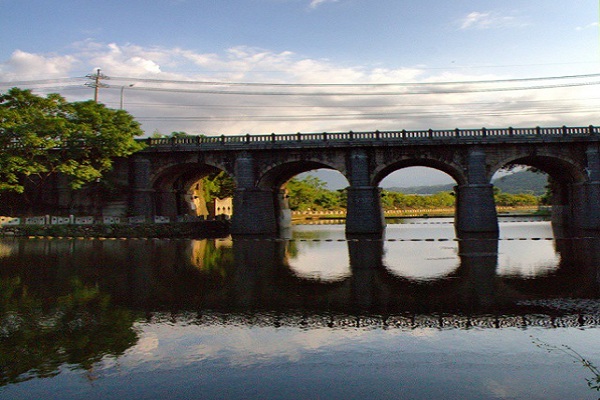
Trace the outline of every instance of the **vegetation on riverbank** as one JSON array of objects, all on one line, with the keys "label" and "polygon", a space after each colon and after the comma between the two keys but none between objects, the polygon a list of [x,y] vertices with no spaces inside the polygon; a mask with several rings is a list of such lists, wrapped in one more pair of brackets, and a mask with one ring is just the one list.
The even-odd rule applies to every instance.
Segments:
[{"label": "vegetation on riverbank", "polygon": [[78,190],[88,184],[100,181],[104,174],[111,170],[115,159],[119,157],[126,157],[143,148],[134,138],[143,134],[139,124],[126,111],[107,108],[103,104],[92,101],[76,102],[68,102],[59,94],[50,94],[45,97],[37,96],[30,90],[12,88],[0,96],[0,149],[0,200],[3,193],[20,193],[22,201],[30,205],[39,203],[40,189],[44,183],[59,173],[71,190]]},{"label": "vegetation on riverbank", "polygon": [[[347,199],[347,193],[345,189],[332,191],[326,188],[326,183],[316,177],[310,175],[302,179],[291,179],[286,186],[289,198],[289,206],[292,211],[338,211],[346,209]],[[382,190],[382,206],[384,211],[407,210],[452,209],[455,204],[454,191],[446,191],[428,195],[412,194],[406,194],[398,191]],[[503,192],[495,188],[495,202],[498,207],[528,207],[535,208],[540,205],[544,204],[544,197],[526,193],[515,194]]]},{"label": "vegetation on riverbank", "polygon": [[134,238],[175,238],[180,237],[195,238],[223,237],[229,235],[229,220],[215,220],[210,221],[162,223],[130,224],[118,224],[110,225],[104,224],[82,225],[30,225],[8,226],[0,228],[0,236],[39,237],[59,237]]}]

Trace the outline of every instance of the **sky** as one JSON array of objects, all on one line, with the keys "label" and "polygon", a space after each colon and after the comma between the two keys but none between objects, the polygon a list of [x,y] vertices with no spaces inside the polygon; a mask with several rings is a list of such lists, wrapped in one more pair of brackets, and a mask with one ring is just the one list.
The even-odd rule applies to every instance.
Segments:
[{"label": "sky", "polygon": [[94,98],[94,77],[100,68],[101,77],[97,100],[110,107],[127,109],[142,125],[146,135],[183,131],[190,134],[221,135],[276,133],[471,128],[478,127],[583,126],[600,124],[600,63],[598,2],[590,0],[452,1],[430,0],[149,0],[105,1],[69,0],[0,0],[0,75],[0,93],[14,86],[31,89],[35,94],[60,93],[71,102]]}]

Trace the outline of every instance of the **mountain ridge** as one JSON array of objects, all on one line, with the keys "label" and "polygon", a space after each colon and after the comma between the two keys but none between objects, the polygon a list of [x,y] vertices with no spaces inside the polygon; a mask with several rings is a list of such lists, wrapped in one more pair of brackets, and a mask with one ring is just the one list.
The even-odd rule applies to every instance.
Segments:
[{"label": "mountain ridge", "polygon": [[[492,182],[496,188],[500,189],[503,193],[516,194],[526,193],[538,196],[543,195],[546,191],[546,187],[548,183],[548,178],[546,174],[537,172],[523,170],[495,179]],[[395,187],[385,188],[385,190],[410,194],[428,195],[446,191],[454,191],[455,182],[450,184],[416,186],[406,187]]]}]

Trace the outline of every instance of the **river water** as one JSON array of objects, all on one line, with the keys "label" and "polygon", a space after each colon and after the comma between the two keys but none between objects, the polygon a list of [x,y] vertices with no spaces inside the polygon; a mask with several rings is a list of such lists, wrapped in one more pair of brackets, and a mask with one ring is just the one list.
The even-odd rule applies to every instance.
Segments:
[{"label": "river water", "polygon": [[500,239],[456,238],[449,219],[426,219],[388,225],[384,238],[345,238],[343,225],[306,225],[294,227],[288,239],[227,238],[206,240],[0,239],[0,399],[154,399],[158,398],[205,399],[405,398],[410,399],[596,399],[594,365],[600,366],[600,308],[599,293],[600,239],[589,237],[572,238],[555,232],[547,221],[501,220]]}]

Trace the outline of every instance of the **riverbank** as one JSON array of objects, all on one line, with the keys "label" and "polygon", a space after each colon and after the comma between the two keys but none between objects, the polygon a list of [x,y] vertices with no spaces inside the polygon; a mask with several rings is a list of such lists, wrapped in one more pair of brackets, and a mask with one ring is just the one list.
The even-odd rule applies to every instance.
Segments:
[{"label": "riverbank", "polygon": [[212,220],[206,221],[158,223],[124,224],[58,225],[25,225],[0,227],[0,237],[52,237],[117,238],[182,238],[209,238],[224,237],[229,235],[230,221],[226,220]]},{"label": "riverbank", "polygon": [[[455,208],[433,208],[429,209],[416,209],[384,210],[384,217],[387,219],[423,218],[454,217],[455,212]],[[346,217],[346,210],[339,210],[337,211],[304,211],[300,212],[296,211],[292,212],[292,219],[293,223],[302,223],[302,221],[319,220],[338,220],[343,221]],[[551,212],[550,208],[541,208],[537,206],[519,206],[515,207],[497,207],[497,213],[498,217],[507,216],[525,217],[530,216],[550,216]]]}]

